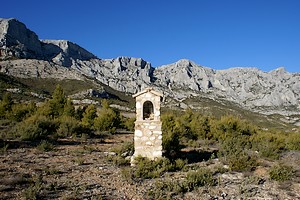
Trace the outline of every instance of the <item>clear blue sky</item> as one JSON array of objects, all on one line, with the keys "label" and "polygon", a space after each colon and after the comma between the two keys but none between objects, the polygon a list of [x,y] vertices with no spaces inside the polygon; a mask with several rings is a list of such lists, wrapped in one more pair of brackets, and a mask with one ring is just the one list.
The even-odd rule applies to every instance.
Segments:
[{"label": "clear blue sky", "polygon": [[42,1],[26,0],[2,0],[0,18],[15,18],[24,23],[30,29],[37,33],[40,39],[65,39],[76,43],[93,53],[100,58],[114,58],[120,56],[126,56],[142,58],[151,63],[154,67],[175,62],[180,59],[189,59],[200,65],[216,69],[224,69],[232,67],[255,67],[267,71],[284,66],[288,72],[300,72],[300,0],[93,0],[72,0],[68,1],[60,0]]}]

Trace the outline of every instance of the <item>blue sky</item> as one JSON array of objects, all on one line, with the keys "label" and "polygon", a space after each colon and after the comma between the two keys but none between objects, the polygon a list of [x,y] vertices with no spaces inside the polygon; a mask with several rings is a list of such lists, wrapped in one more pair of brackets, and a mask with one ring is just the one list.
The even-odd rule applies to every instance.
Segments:
[{"label": "blue sky", "polygon": [[266,72],[284,66],[288,72],[300,72],[300,0],[294,0],[93,0],[74,0],[70,1],[58,0],[45,1],[23,0],[6,1],[2,0],[0,18],[15,18],[24,23],[30,29],[37,33],[40,39],[66,39],[78,44],[93,53],[100,58],[114,58],[120,56],[127,56],[141,58],[151,63],[154,67],[175,62],[180,59],[189,59],[200,65],[216,69],[225,69],[233,67],[256,67]]}]

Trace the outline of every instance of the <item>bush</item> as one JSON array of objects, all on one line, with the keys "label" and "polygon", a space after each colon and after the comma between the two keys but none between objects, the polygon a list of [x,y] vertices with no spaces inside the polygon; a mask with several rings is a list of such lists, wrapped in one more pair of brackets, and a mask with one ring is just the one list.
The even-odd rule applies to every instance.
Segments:
[{"label": "bush", "polygon": [[299,133],[288,133],[286,139],[286,148],[290,150],[296,150],[300,151],[300,140]]},{"label": "bush", "polygon": [[206,168],[202,168],[195,171],[189,171],[186,176],[185,179],[175,180],[162,180],[156,181],[153,189],[148,192],[148,195],[155,199],[172,199],[172,195],[176,195],[181,194],[192,191],[198,188],[199,187],[207,186],[211,186],[215,185],[215,180],[213,177],[213,172]]},{"label": "bush", "polygon": [[65,104],[64,106],[63,115],[68,116],[74,117],[75,113],[75,108],[72,101],[70,100],[72,99],[67,99]]},{"label": "bush", "polygon": [[63,90],[60,85],[57,85],[52,95],[52,99],[48,100],[50,101],[48,102],[51,109],[51,111],[50,115],[54,117],[55,117],[59,116],[63,114],[65,105],[67,101],[65,94]]},{"label": "bush", "polygon": [[282,133],[260,131],[260,132],[252,136],[251,138],[254,150],[257,150],[262,157],[273,159],[277,159],[279,158],[281,153],[285,150],[285,145],[286,136]]},{"label": "bush", "polygon": [[111,161],[114,165],[119,166],[123,166],[131,164],[129,163],[130,159],[127,159],[128,156],[132,156],[134,151],[134,146],[132,142],[125,142],[127,143],[123,143],[123,145],[117,148],[113,148],[112,151],[112,152],[116,153],[116,155],[108,157],[109,161]]},{"label": "bush", "polygon": [[96,118],[97,114],[96,114],[97,112],[96,107],[92,104],[88,106],[85,110],[83,114],[82,121],[82,125],[89,128],[92,128],[94,124],[94,119]]},{"label": "bush", "polygon": [[125,128],[130,131],[134,131],[135,128],[135,124],[136,118],[125,118],[124,123]]},{"label": "bush", "polygon": [[101,132],[107,131],[113,133],[115,132],[116,128],[118,128],[120,126],[121,122],[119,113],[114,110],[110,108],[102,108],[98,114],[98,117],[95,118],[94,125],[95,129]]},{"label": "bush", "polygon": [[249,136],[250,136],[256,133],[256,127],[244,120],[242,120],[237,117],[230,115],[226,116],[222,116],[220,120],[216,124],[214,132],[215,132],[214,135],[215,139],[223,141],[226,140],[237,137],[241,137],[247,139],[245,140],[249,140]]},{"label": "bush", "polygon": [[28,104],[19,104],[13,105],[11,113],[10,112],[9,118],[15,121],[20,122],[26,118],[27,117],[33,114],[36,110],[36,108],[35,103],[32,103]]},{"label": "bush", "polygon": [[11,111],[13,104],[14,104],[10,93],[5,93],[3,96],[2,100],[0,102],[0,118],[3,119],[7,117],[6,115]]},{"label": "bush", "polygon": [[20,137],[21,140],[26,140],[30,141],[37,140],[45,139],[49,136],[54,136],[52,135],[56,132],[57,126],[57,124],[52,120],[44,116],[38,115],[34,115],[21,122],[17,125],[16,132],[17,137]]},{"label": "bush", "polygon": [[254,156],[248,155],[247,153],[243,152],[237,155],[230,156],[228,159],[229,168],[232,170],[239,171],[250,171],[254,169],[257,165],[257,158]]},{"label": "bush", "polygon": [[39,145],[38,144],[37,149],[43,152],[53,151],[52,150],[54,149],[54,145],[51,143],[45,140],[41,141]]},{"label": "bush", "polygon": [[166,115],[162,115],[161,120],[162,118],[162,128],[163,136],[162,140],[163,150],[165,151],[165,155],[168,157],[175,157],[179,152],[181,148],[180,143],[180,133],[178,129],[178,127],[176,123],[176,119],[175,115],[171,114],[164,114]]},{"label": "bush", "polygon": [[172,199],[172,196],[175,195],[182,194],[186,192],[187,192],[187,187],[186,189],[185,181],[169,180],[158,180],[160,181],[156,181],[154,185],[154,188],[148,192],[148,194],[151,198],[156,199]]},{"label": "bush", "polygon": [[194,190],[194,188],[198,187],[207,186],[211,186],[215,184],[215,180],[213,179],[213,175],[211,171],[209,169],[203,168],[201,168],[196,171],[190,171],[188,172],[186,177],[186,181],[185,185],[186,185],[188,191],[190,191]]},{"label": "bush", "polygon": [[169,160],[165,158],[161,158],[155,161],[149,160],[148,158],[140,157],[136,157],[135,160],[136,164],[134,172],[134,177],[143,179],[154,178],[160,177],[163,173],[167,171],[171,168],[172,168],[171,164]]},{"label": "bush", "polygon": [[57,136],[60,137],[65,137],[74,136],[76,137],[81,134],[85,132],[85,131],[88,132],[90,131],[86,130],[85,129],[78,120],[73,117],[69,116],[63,116],[58,120],[59,124],[59,127],[57,131]]},{"label": "bush", "polygon": [[223,157],[226,161],[227,157],[233,156],[237,156],[245,151],[245,150],[250,149],[251,145],[251,144],[247,138],[245,137],[236,137],[228,139],[227,139],[223,141],[220,141],[220,148],[218,154],[219,157]]},{"label": "bush", "polygon": [[270,170],[269,171],[269,175],[272,180],[279,181],[284,181],[292,179],[295,173],[293,168],[292,166],[288,166],[283,164],[278,164],[280,165],[276,165],[272,166]]},{"label": "bush", "polygon": [[167,172],[180,170],[185,167],[186,163],[186,161],[178,160],[172,163],[169,159],[165,158],[160,158],[156,160],[149,160],[148,158],[140,157],[136,157],[135,160],[135,165],[133,169],[132,167],[132,177],[135,179],[144,179],[155,178],[160,177],[163,173]]}]

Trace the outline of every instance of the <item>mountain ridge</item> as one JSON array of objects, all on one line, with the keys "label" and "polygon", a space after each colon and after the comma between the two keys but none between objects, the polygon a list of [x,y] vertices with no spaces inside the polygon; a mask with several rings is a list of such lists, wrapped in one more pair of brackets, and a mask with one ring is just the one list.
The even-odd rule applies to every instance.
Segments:
[{"label": "mountain ridge", "polygon": [[150,63],[140,58],[122,57],[111,59],[101,59],[74,43],[64,40],[39,40],[36,34],[32,31],[26,28],[24,24],[14,19],[0,19],[0,59],[0,72],[19,77],[45,77],[70,78],[81,79],[81,76],[87,76],[96,79],[102,83],[116,90],[131,94],[138,92],[147,87],[152,87],[165,94],[164,95],[181,101],[184,99],[196,96],[205,96],[212,99],[225,99],[235,103],[244,108],[267,114],[272,114],[277,113],[287,115],[300,114],[300,73],[293,73],[287,72],[283,67],[266,72],[256,68],[243,68],[239,67],[222,70],[217,70],[201,66],[187,59],[182,59],[174,63],[169,64],[154,68]]}]

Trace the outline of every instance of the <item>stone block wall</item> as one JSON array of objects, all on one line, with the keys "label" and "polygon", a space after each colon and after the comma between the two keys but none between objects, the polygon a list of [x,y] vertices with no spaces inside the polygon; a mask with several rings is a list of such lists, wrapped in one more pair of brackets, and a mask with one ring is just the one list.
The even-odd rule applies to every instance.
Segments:
[{"label": "stone block wall", "polygon": [[161,121],[148,120],[146,121],[136,121],[135,123],[134,144],[135,148],[134,157],[139,156],[146,157],[150,159],[154,159],[158,157],[162,157],[162,140]]}]

